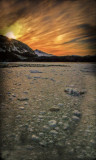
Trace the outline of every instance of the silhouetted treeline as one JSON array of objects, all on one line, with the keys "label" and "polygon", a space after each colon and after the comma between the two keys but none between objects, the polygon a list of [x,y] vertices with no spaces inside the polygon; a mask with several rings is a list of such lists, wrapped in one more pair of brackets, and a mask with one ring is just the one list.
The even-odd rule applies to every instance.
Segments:
[{"label": "silhouetted treeline", "polygon": [[36,57],[34,60],[34,61],[39,62],[96,62],[96,55],[92,56],[82,56],[84,57],[78,56],[58,56],[44,57]]},{"label": "silhouetted treeline", "polygon": [[[3,53],[4,54],[0,54],[0,62],[96,62],[96,55],[92,56],[82,56],[84,57],[78,56],[74,56],[76,55],[70,56],[57,56],[43,57],[44,56],[40,57],[36,56],[38,55],[34,56],[32,54],[32,56],[29,54],[27,54],[27,59],[21,59],[15,55],[15,52],[13,53],[14,52],[10,53],[6,52],[5,54]],[[23,53],[22,55],[26,57]]]}]

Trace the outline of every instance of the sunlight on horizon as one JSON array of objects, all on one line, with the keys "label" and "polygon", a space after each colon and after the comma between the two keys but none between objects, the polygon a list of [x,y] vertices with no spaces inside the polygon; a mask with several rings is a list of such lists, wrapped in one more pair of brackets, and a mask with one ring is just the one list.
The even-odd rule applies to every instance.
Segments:
[{"label": "sunlight on horizon", "polygon": [[11,39],[16,39],[16,37],[13,32],[9,32],[4,35]]}]

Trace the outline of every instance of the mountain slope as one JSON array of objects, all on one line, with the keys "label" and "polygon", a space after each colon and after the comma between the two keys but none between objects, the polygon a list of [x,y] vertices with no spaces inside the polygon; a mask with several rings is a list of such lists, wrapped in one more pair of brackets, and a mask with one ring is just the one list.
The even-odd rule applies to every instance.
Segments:
[{"label": "mountain slope", "polygon": [[33,50],[25,44],[19,41],[14,39],[10,39],[4,36],[0,35],[0,61],[25,61],[29,60],[33,61],[31,60],[35,57],[37,57],[37,56]]},{"label": "mountain slope", "polygon": [[42,56],[46,57],[50,57],[54,55],[50,54],[44,52],[37,49],[33,51],[35,52],[35,54],[39,57],[44,57]]}]

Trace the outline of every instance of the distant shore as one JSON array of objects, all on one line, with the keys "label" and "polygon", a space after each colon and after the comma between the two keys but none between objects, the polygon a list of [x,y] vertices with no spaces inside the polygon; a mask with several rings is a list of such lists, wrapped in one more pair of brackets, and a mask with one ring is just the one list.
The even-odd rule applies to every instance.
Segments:
[{"label": "distant shore", "polygon": [[3,57],[0,58],[0,62],[96,62],[96,55],[90,56],[91,55],[83,56],[84,57],[80,56],[73,55],[71,56],[53,56],[49,57],[45,56],[37,57],[39,56],[33,57],[30,56],[25,59],[21,60],[23,59],[16,58],[15,60],[15,58],[10,56],[9,58],[9,56],[5,57],[1,58]]}]

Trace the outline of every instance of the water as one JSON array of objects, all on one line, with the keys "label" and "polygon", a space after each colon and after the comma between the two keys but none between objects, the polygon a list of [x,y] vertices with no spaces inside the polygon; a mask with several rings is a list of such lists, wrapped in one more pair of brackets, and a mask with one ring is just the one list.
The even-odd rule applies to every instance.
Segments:
[{"label": "water", "polygon": [[[96,151],[95,153],[96,145],[96,109],[95,104],[96,94],[95,89],[96,77],[96,65],[91,63],[31,63],[21,62],[19,63],[0,63],[0,70],[2,74],[0,79],[1,89],[0,93],[1,101],[0,108],[1,133],[0,131],[1,139],[1,156],[6,160],[48,160],[67,160],[92,159],[96,158]],[[72,93],[80,93],[78,94],[65,93],[66,88],[68,90],[72,90]],[[81,92],[85,92],[82,95]]]}]

